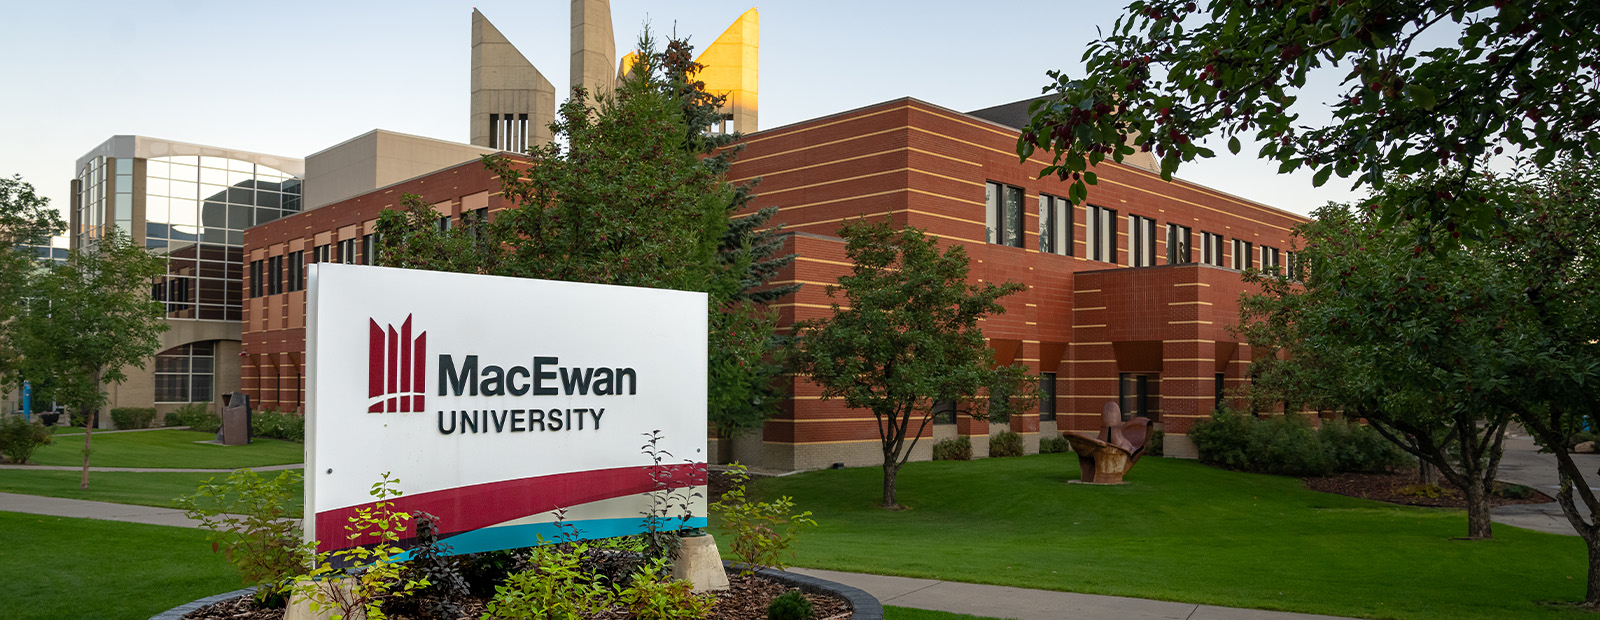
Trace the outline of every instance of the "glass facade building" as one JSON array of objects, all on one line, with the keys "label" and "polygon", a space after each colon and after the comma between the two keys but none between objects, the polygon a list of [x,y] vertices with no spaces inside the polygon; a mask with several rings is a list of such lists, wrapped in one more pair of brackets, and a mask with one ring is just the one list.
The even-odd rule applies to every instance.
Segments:
[{"label": "glass facade building", "polygon": [[165,274],[150,283],[151,297],[164,303],[171,330],[163,337],[166,347],[149,367],[146,387],[135,386],[135,391],[149,390],[154,403],[212,402],[222,393],[237,389],[237,381],[214,373],[215,359],[237,353],[245,293],[244,286],[243,230],[302,211],[303,160],[136,136],[115,136],[78,160],[72,191],[69,238],[73,248],[90,247],[113,227],[166,261]]}]

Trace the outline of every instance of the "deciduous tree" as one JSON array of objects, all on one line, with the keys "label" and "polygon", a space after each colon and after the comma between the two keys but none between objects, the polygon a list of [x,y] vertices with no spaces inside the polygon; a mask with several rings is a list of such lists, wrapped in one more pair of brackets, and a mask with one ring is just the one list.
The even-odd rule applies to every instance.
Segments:
[{"label": "deciduous tree", "polygon": [[[1083,78],[1056,71],[1017,148],[1024,159],[1039,148],[1053,153],[1053,164],[1041,172],[1075,180],[1069,196],[1081,202],[1096,179],[1090,166],[1109,158],[1119,161],[1137,148],[1155,152],[1166,179],[1184,162],[1215,155],[1199,141],[1213,136],[1238,154],[1242,137],[1260,142],[1260,156],[1280,162],[1280,172],[1309,168],[1318,186],[1335,174],[1382,191],[1387,178],[1424,173],[1428,186],[1403,200],[1381,203],[1378,218],[1387,225],[1411,217],[1428,223],[1414,231],[1424,238],[1457,233],[1480,238],[1518,205],[1475,185],[1487,156],[1518,149],[1542,166],[1562,156],[1581,159],[1600,155],[1600,95],[1600,3],[1563,0],[1457,0],[1405,3],[1382,0],[1210,0],[1135,0],[1106,35],[1088,45]],[[1294,108],[1312,75],[1320,73],[1342,76],[1342,93],[1321,103],[1332,109],[1330,121],[1306,124]]]},{"label": "deciduous tree", "polygon": [[150,282],[164,271],[162,261],[135,245],[122,230],[110,226],[90,247],[72,251],[67,261],[38,275],[29,287],[29,302],[14,330],[23,357],[22,367],[26,376],[43,378],[50,391],[45,395],[73,410],[90,410],[85,436],[81,487],[87,489],[92,432],[97,411],[108,401],[104,385],[126,381],[125,367],[142,367],[159,350],[161,333],[167,330],[163,305],[150,297]]},{"label": "deciduous tree", "polygon": [[827,290],[830,297],[843,294],[843,303],[833,302],[831,317],[796,324],[795,371],[822,387],[822,398],[841,399],[851,408],[869,410],[877,421],[883,464],[882,508],[899,509],[895,478],[933,418],[934,404],[943,401],[961,402],[970,416],[1003,421],[1019,403],[1010,400],[991,410],[981,394],[990,390],[1015,395],[1028,374],[1025,366],[994,367],[993,355],[977,322],[985,316],[1005,312],[998,300],[1026,288],[1017,283],[971,285],[967,280],[969,265],[964,249],[958,245],[941,252],[935,240],[913,227],[895,230],[884,224],[859,221],[846,224],[840,231],[853,269]]},{"label": "deciduous tree", "polygon": [[[15,346],[17,337],[10,332],[15,326],[13,319],[23,311],[29,283],[42,267],[29,245],[48,245],[51,237],[66,228],[58,213],[49,207],[47,198],[37,195],[33,187],[19,176],[0,178],[0,384],[10,389],[19,379],[16,374],[20,353]],[[9,391],[0,387],[0,394]]]}]

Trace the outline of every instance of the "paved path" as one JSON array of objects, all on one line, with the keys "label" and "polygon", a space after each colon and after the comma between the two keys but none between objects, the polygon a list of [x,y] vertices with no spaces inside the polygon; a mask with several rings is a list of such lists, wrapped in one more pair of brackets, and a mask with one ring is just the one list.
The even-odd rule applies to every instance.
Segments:
[{"label": "paved path", "polygon": [[67,517],[97,519],[180,527],[199,527],[199,522],[186,518],[182,510],[72,499],[5,493],[0,493],[0,511]]},{"label": "paved path", "polygon": [[841,583],[865,590],[885,605],[1021,620],[1056,620],[1063,618],[1134,620],[1310,620],[1336,618],[1328,616],[1200,605],[1123,597],[1028,589],[999,586],[799,568],[790,568],[793,572]]},{"label": "paved path", "polygon": [[[117,467],[90,467],[90,472],[170,473],[230,473],[239,469],[250,469],[260,472],[299,469],[303,468],[303,464],[293,464],[240,468],[210,469],[184,468],[139,468]],[[81,466],[52,466],[0,464],[0,470],[72,471],[81,471]]]},{"label": "paved path", "polygon": [[[1520,435],[1508,435],[1504,445],[1504,453],[1497,476],[1499,480],[1529,486],[1553,497],[1559,488],[1559,480],[1555,456],[1548,454],[1541,454],[1531,438]],[[1499,507],[1492,510],[1493,520],[1498,523],[1551,533],[1576,536],[1576,532],[1557,503],[1524,504]],[[1592,487],[1600,490],[1600,465],[1600,455],[1574,454],[1574,459]],[[1588,515],[1580,500],[1579,509]]]}]

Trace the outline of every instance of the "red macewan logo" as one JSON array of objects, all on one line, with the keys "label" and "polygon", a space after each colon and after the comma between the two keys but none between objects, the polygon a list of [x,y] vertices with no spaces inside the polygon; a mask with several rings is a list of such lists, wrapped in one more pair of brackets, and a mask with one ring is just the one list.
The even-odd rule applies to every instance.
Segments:
[{"label": "red macewan logo", "polygon": [[373,319],[369,319],[369,413],[402,413],[423,412],[425,408],[425,374],[426,332],[412,335],[412,315],[408,316],[397,333],[393,325],[388,325],[386,330]]}]

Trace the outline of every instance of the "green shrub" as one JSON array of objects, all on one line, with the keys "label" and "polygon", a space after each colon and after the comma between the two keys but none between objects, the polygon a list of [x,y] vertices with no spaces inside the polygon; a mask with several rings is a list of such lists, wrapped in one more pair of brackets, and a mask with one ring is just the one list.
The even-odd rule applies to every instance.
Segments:
[{"label": "green shrub", "polygon": [[1414,459],[1397,446],[1383,437],[1375,430],[1368,426],[1352,423],[1342,419],[1324,421],[1318,435],[1334,459],[1334,469],[1339,472],[1384,473],[1399,470],[1413,463]]},{"label": "green shrub", "polygon": [[933,460],[955,460],[968,461],[972,459],[972,446],[969,436],[961,436],[956,438],[943,440],[933,444]]},{"label": "green shrub", "polygon": [[495,593],[496,587],[515,571],[519,560],[517,554],[510,550],[498,550],[461,555],[460,571],[472,595],[481,598],[491,598]]},{"label": "green shrub", "polygon": [[1220,409],[1211,419],[1196,426],[1190,433],[1203,461],[1232,469],[1304,477],[1325,476],[1341,472],[1377,473],[1396,470],[1412,462],[1410,457],[1371,428],[1338,420],[1327,420],[1320,430],[1312,426],[1309,420],[1299,415],[1280,415],[1258,420],[1251,416]]},{"label": "green shrub", "polygon": [[270,410],[253,411],[251,419],[252,436],[277,439],[300,443],[304,443],[304,418],[298,414],[281,412]]},{"label": "green shrub", "polygon": [[1162,430],[1151,428],[1149,434],[1146,445],[1146,456],[1164,456],[1164,433]]},{"label": "green shrub", "polygon": [[1022,456],[1024,452],[1023,441],[1021,435],[1009,430],[990,436],[989,457],[1005,457]]},{"label": "green shrub", "polygon": [[1071,451],[1070,442],[1064,437],[1042,438],[1040,441],[1040,454],[1063,453]]},{"label": "green shrub", "polygon": [[182,406],[176,411],[169,415],[169,420],[175,417],[177,422],[176,426],[188,426],[193,430],[205,432],[215,432],[221,428],[221,417],[210,411],[208,403],[189,403]]},{"label": "green shrub", "polygon": [[508,576],[487,604],[490,617],[508,620],[582,620],[611,606],[610,590],[592,580],[581,567],[586,544],[578,543],[573,545],[549,545],[533,548],[528,569]]},{"label": "green shrub", "polygon": [[259,585],[256,595],[257,601],[271,607],[283,607],[295,577],[312,557],[312,549],[303,543],[296,513],[287,509],[303,484],[300,471],[286,471],[270,478],[261,476],[249,469],[239,469],[220,482],[208,478],[193,495],[180,498],[176,501],[189,518],[200,522],[202,527],[209,530],[208,538],[214,551],[221,552],[238,571],[243,585]]},{"label": "green shrub", "polygon": [[1528,499],[1532,497],[1534,493],[1534,489],[1524,485],[1509,483],[1497,483],[1493,493],[1499,497],[1516,500]]},{"label": "green shrub", "polygon": [[785,568],[784,555],[794,555],[790,548],[801,527],[817,525],[809,511],[796,513],[791,497],[785,496],[769,502],[755,502],[747,496],[745,484],[749,477],[745,467],[735,462],[728,473],[731,479],[730,487],[709,507],[721,517],[722,529],[728,537],[733,554],[741,561],[746,575],[760,568]]},{"label": "green shrub", "polygon": [[109,413],[117,429],[141,429],[150,427],[156,416],[156,410],[152,408],[132,407],[113,408]]},{"label": "green shrub", "polygon": [[1396,491],[1402,495],[1410,497],[1434,499],[1438,499],[1442,497],[1453,497],[1457,495],[1456,491],[1434,484],[1412,484],[1400,488]]},{"label": "green shrub", "polygon": [[634,618],[640,620],[688,620],[708,617],[715,602],[714,595],[698,595],[693,592],[693,584],[687,581],[673,578],[670,574],[670,562],[664,558],[658,558],[642,567],[625,586],[617,586],[615,594],[616,601],[629,610]]},{"label": "green shrub", "polygon": [[0,454],[4,454],[13,464],[25,464],[38,447],[51,443],[52,431],[39,423],[25,420],[20,416],[6,416],[0,423]]},{"label": "green shrub", "polygon": [[814,616],[813,606],[809,599],[799,589],[791,589],[773,600],[767,611],[768,620],[808,620]]}]

